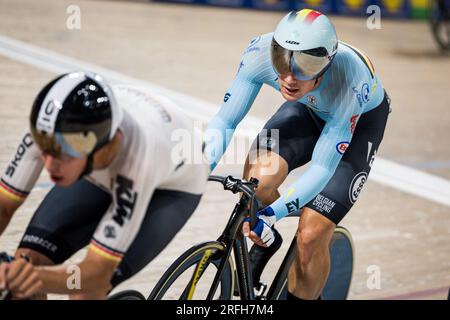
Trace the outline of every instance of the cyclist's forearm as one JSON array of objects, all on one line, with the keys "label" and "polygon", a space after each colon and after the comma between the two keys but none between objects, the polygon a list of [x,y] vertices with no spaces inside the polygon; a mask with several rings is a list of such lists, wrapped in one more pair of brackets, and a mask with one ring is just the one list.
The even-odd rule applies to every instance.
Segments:
[{"label": "cyclist's forearm", "polygon": [[107,292],[110,288],[109,279],[112,277],[106,273],[108,272],[102,272],[101,268],[86,268],[81,264],[76,265],[41,266],[36,267],[39,277],[43,284],[43,293],[66,294],[79,294],[99,291],[100,290]]},{"label": "cyclist's forearm", "polygon": [[276,216],[277,221],[294,212],[299,210],[311,200],[325,187],[332,175],[332,172],[326,168],[316,165],[311,165],[305,173],[293,184],[288,188],[287,192],[283,194],[273,203],[270,206],[273,210]]},{"label": "cyclist's forearm", "polygon": [[205,129],[204,140],[206,144],[204,153],[206,157],[210,164],[211,170],[214,170],[224,153],[227,147],[230,142],[234,132],[235,126],[225,121],[217,115],[210,121],[206,130]]},{"label": "cyclist's forearm", "polygon": [[12,213],[8,212],[9,211],[5,209],[0,207],[0,234],[1,236],[8,225],[12,217]]}]

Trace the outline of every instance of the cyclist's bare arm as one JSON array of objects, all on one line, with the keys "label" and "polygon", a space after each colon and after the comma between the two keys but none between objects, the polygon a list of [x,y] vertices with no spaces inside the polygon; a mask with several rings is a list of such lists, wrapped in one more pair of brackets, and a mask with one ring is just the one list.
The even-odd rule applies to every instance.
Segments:
[{"label": "cyclist's bare arm", "polygon": [[76,265],[40,266],[34,266],[25,259],[17,259],[7,264],[0,264],[0,287],[2,290],[6,288],[12,293],[13,297],[20,299],[29,299],[36,295],[49,293],[70,294],[81,294],[86,293],[99,292],[106,295],[111,288],[110,281],[114,271],[120,261],[108,259],[90,250],[85,259],[80,263]]},{"label": "cyclist's bare arm", "polygon": [[0,235],[3,233],[12,217],[14,213],[20,206],[23,202],[24,201],[21,201],[13,200],[4,195],[5,194],[0,193]]},{"label": "cyclist's bare arm", "polygon": [[40,152],[33,141],[30,133],[26,132],[22,137],[15,152],[12,156],[3,173],[0,177],[0,235],[4,232],[12,216],[17,209],[23,203],[36,182],[43,168],[43,163],[40,156]]},{"label": "cyclist's bare arm", "polygon": [[[86,258],[75,266],[79,267],[79,272],[75,271],[74,268],[69,265],[47,266],[40,266],[36,267],[39,279],[42,281],[42,291],[45,293],[70,294],[78,294],[96,292],[104,292],[106,297],[107,292],[111,289],[110,281],[117,266],[119,261],[106,258],[97,253],[92,250],[88,250]],[[79,280],[80,287],[76,288],[76,281],[74,276],[74,281],[68,281],[69,276],[73,276],[76,274],[80,276]],[[69,287],[67,283],[71,284]]]}]

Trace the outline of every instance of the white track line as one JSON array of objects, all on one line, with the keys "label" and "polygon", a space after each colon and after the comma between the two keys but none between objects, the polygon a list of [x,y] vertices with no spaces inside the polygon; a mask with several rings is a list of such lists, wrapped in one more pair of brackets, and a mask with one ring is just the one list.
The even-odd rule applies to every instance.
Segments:
[{"label": "white track line", "polygon": [[[120,73],[65,56],[60,54],[0,35],[0,54],[21,62],[52,72],[59,73],[77,70],[86,70],[93,71],[102,75],[110,81],[117,83],[127,83],[142,86],[169,97],[180,105],[185,105],[189,107],[184,109],[193,118],[206,121],[212,117],[218,110],[218,106],[185,94],[179,93],[145,81],[127,76]],[[371,172],[371,179],[383,184],[414,195],[445,205],[450,207],[450,182],[444,179],[385,159],[377,158]],[[247,116],[237,130],[237,134],[241,135],[253,140],[256,134],[263,126],[264,122],[254,117]]]}]

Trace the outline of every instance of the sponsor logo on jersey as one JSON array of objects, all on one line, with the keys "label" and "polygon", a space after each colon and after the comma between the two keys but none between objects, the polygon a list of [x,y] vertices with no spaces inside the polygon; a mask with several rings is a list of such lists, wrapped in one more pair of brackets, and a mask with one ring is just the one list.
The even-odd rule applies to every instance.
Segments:
[{"label": "sponsor logo on jersey", "polygon": [[373,143],[370,141],[368,141],[368,146],[367,161],[370,168],[371,168],[375,159],[377,152],[377,150],[375,149],[372,156],[370,156],[372,148]]},{"label": "sponsor logo on jersey", "polygon": [[355,115],[353,115],[350,119],[350,130],[352,134],[354,133],[356,126],[359,115],[357,114]]},{"label": "sponsor logo on jersey", "polygon": [[355,94],[356,96],[360,107],[362,108],[363,104],[369,102],[370,100],[370,89],[368,84],[366,83],[364,83],[361,88],[361,89],[356,88],[358,87],[353,87],[352,90]]},{"label": "sponsor logo on jersey", "polygon": [[253,38],[248,46],[244,52],[244,55],[250,53],[250,52],[259,51],[260,49],[259,47],[255,47],[255,44],[259,42],[261,38],[261,36],[259,36],[254,38]]},{"label": "sponsor logo on jersey", "polygon": [[253,38],[250,43],[248,47],[252,47],[253,46],[260,41],[261,37],[262,36],[258,36],[254,38]]},{"label": "sponsor logo on jersey", "polygon": [[353,179],[350,185],[349,192],[349,199],[352,204],[354,204],[359,196],[360,193],[363,187],[367,180],[368,174],[365,172],[359,172]]},{"label": "sponsor logo on jersey", "polygon": [[104,228],[104,234],[105,238],[110,238],[115,239],[116,237],[116,230],[114,226],[110,225],[106,225]]},{"label": "sponsor logo on jersey", "polygon": [[288,211],[288,213],[291,213],[299,210],[300,208],[300,203],[299,198],[296,198],[295,200],[285,203],[286,207]]},{"label": "sponsor logo on jersey", "polygon": [[30,243],[34,244],[54,253],[58,250],[58,246],[52,242],[48,240],[38,236],[30,234],[25,234],[23,238],[22,237],[22,242],[26,243]]},{"label": "sponsor logo on jersey", "polygon": [[307,98],[308,105],[310,105],[310,106],[315,108],[317,103],[317,101],[316,97],[312,95],[308,95]]},{"label": "sponsor logo on jersey", "polygon": [[223,102],[227,102],[231,96],[231,94],[227,92],[225,95],[223,100],[225,101]]},{"label": "sponsor logo on jersey", "polygon": [[370,100],[369,98],[370,92],[369,85],[366,83],[364,83],[361,90],[362,99],[364,103],[366,103]]},{"label": "sponsor logo on jersey", "polygon": [[11,178],[12,178],[14,174],[17,167],[24,156],[28,148],[33,144],[33,140],[31,134],[27,132],[23,138],[17,150],[13,160],[12,160],[8,166],[5,175]]},{"label": "sponsor logo on jersey", "polygon": [[137,193],[133,189],[133,181],[125,177],[118,175],[116,181],[115,198],[116,196],[116,205],[115,212],[113,216],[113,220],[120,226],[123,226],[126,221],[131,219],[136,201],[137,197]]},{"label": "sponsor logo on jersey", "polygon": [[237,73],[238,74],[244,66],[244,64],[242,60],[239,65],[239,67]]},{"label": "sponsor logo on jersey", "polygon": [[336,145],[336,149],[339,154],[343,155],[347,149],[349,145],[349,142],[345,141],[341,141],[343,142],[340,142]]},{"label": "sponsor logo on jersey", "polygon": [[247,54],[253,52],[258,51],[261,49],[258,47],[249,47],[251,48],[247,48],[244,52],[244,54]]},{"label": "sponsor logo on jersey", "polygon": [[330,213],[331,211],[334,207],[336,203],[330,199],[320,194],[318,195],[317,195],[313,202],[313,206],[315,206],[317,210],[323,213],[323,212]]}]

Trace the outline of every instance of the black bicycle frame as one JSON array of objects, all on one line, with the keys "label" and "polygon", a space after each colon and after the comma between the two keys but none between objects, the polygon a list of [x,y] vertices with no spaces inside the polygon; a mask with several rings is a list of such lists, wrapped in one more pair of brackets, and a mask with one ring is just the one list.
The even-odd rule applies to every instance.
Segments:
[{"label": "black bicycle frame", "polygon": [[224,245],[225,251],[221,259],[218,269],[207,297],[207,299],[212,299],[216,291],[221,279],[225,264],[229,258],[232,250],[234,250],[234,255],[239,282],[238,282],[241,299],[246,300],[254,299],[252,280],[249,265],[247,246],[245,239],[241,231],[242,224],[246,216],[247,208],[246,201],[242,201],[244,196],[242,196],[240,202],[235,207],[231,216],[218,241]]},{"label": "black bicycle frame", "polygon": [[[249,214],[251,218],[251,228],[252,230],[256,222],[256,217],[257,203],[252,190],[247,190],[241,197],[239,201],[235,206],[231,215],[221,235],[217,241],[221,242],[224,246],[225,250],[219,264],[218,269],[208,294],[207,299],[212,299],[216,291],[221,279],[225,265],[229,258],[233,249],[236,266],[236,270],[240,297],[243,300],[254,300],[253,281],[250,269],[249,255],[246,240],[242,232],[242,223]],[[290,266],[296,254],[296,237],[294,237],[291,244],[267,294],[267,299],[277,299],[282,289],[286,283],[285,282]],[[211,180],[222,182],[225,189],[231,190],[235,193],[242,191],[235,188],[227,188],[223,178],[216,177]],[[250,210],[246,209],[250,206]]]},{"label": "black bicycle frame", "polygon": [[[220,282],[225,265],[229,258],[232,250],[234,251],[234,255],[236,266],[240,296],[242,300],[254,300],[253,283],[251,272],[250,273],[248,250],[246,240],[242,233],[242,223],[248,215],[251,219],[251,228],[253,228],[256,222],[256,217],[257,203],[254,191],[242,185],[235,187],[228,188],[226,180],[222,180],[218,177],[209,180],[222,182],[224,188],[230,190],[234,193],[243,192],[238,203],[236,204],[230,217],[218,241],[224,245],[225,251],[220,262],[219,266],[211,287],[208,293],[207,299],[212,299]],[[257,184],[257,180],[251,179],[255,184],[255,188]]]}]

